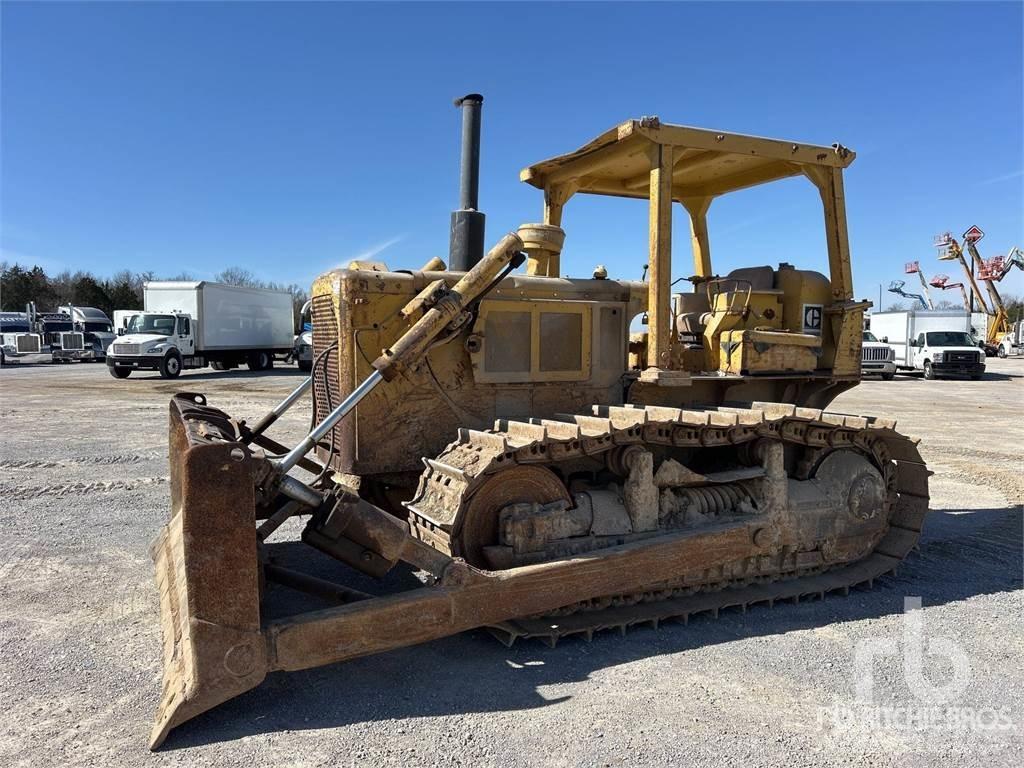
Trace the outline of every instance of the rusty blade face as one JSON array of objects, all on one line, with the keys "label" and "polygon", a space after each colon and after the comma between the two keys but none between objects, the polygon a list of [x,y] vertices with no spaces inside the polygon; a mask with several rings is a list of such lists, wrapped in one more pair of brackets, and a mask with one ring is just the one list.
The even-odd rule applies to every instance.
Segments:
[{"label": "rusty blade face", "polygon": [[255,531],[254,459],[246,448],[234,440],[234,431],[224,413],[206,407],[203,396],[182,394],[172,399],[170,413],[170,465],[172,500],[171,518],[151,547],[160,599],[163,644],[163,689],[150,740],[150,749],[158,748],[172,728],[258,685],[266,675],[266,644],[260,629],[259,567]]}]

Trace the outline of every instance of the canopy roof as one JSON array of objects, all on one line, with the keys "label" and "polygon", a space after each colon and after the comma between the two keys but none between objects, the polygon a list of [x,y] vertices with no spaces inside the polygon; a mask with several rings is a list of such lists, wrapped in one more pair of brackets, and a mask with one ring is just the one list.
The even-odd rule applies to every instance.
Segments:
[{"label": "canopy roof", "polygon": [[640,198],[649,198],[650,171],[652,164],[650,149],[656,144],[673,146],[672,198],[678,200],[690,197],[712,197],[736,190],[800,174],[805,166],[847,167],[855,159],[855,153],[838,144],[826,147],[661,123],[656,117],[626,121],[602,134],[576,151],[540,162],[523,170],[520,179],[540,189],[551,189],[564,186],[569,193],[578,192]]}]

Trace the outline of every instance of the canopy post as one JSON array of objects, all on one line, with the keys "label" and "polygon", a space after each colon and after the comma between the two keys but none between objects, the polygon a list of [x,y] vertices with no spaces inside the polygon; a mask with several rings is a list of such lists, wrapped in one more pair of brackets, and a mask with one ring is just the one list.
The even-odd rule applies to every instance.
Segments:
[{"label": "canopy post", "polygon": [[712,196],[682,198],[682,203],[689,215],[691,226],[691,238],[694,266],[694,273],[696,277],[709,278],[712,274],[710,255],[710,248],[707,223],[707,213],[713,198]]},{"label": "canopy post", "polygon": [[648,327],[647,366],[668,369],[670,365],[671,335],[671,305],[670,296],[671,270],[672,200],[673,145],[655,143],[650,146],[649,228]]}]

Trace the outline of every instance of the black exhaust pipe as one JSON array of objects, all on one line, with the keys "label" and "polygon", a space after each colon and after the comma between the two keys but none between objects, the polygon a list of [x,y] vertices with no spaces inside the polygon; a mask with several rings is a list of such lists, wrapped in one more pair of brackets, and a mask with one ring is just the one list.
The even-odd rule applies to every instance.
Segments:
[{"label": "black exhaust pipe", "polygon": [[479,94],[469,94],[453,102],[462,110],[462,131],[460,197],[460,208],[451,214],[449,269],[453,271],[468,271],[482,259],[484,251],[485,215],[478,210],[481,112],[483,96]]}]

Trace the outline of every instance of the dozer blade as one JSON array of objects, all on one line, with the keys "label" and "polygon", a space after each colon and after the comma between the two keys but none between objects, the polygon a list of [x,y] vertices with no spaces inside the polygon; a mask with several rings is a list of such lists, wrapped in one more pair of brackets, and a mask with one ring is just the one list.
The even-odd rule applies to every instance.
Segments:
[{"label": "dozer blade", "polygon": [[[266,675],[266,646],[260,631],[259,570],[254,521],[255,514],[254,463],[249,451],[238,443],[229,419],[213,420],[202,396],[182,393],[170,402],[170,436],[171,518],[151,546],[160,598],[164,674],[162,695],[150,739],[151,750],[159,746],[172,728],[258,685]],[[212,431],[217,431],[219,440],[210,441]]]}]

